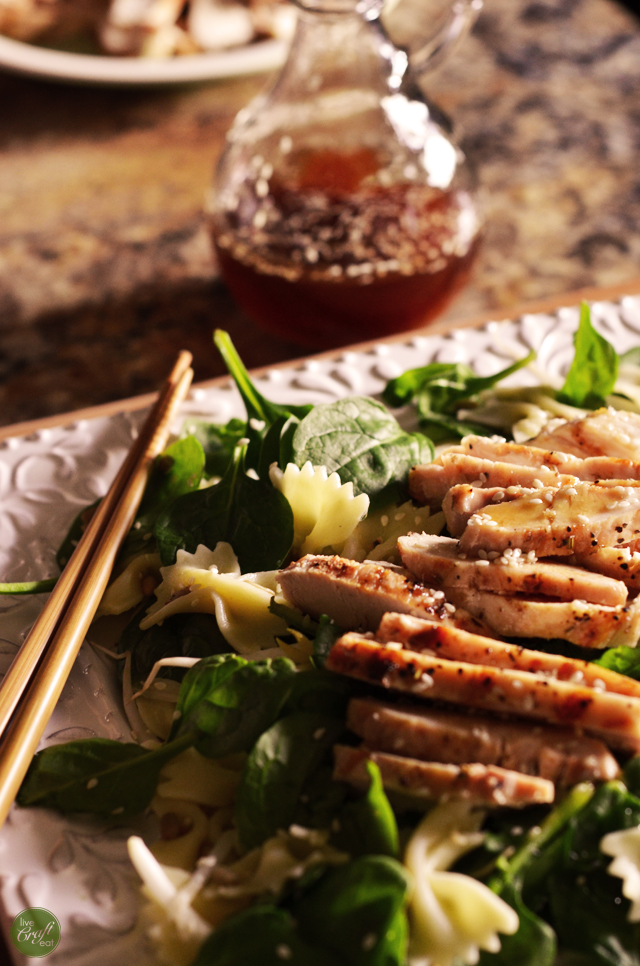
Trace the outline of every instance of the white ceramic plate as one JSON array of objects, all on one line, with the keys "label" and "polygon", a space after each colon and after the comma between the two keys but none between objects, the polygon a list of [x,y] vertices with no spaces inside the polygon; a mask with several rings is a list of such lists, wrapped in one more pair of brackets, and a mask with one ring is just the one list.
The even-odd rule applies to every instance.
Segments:
[{"label": "white ceramic plate", "polygon": [[[52,910],[62,924],[60,947],[46,959],[48,966],[152,966],[154,961],[135,925],[137,909],[137,878],[126,857],[126,839],[132,830],[110,821],[63,817],[47,810],[14,808],[0,834],[0,909],[6,934],[11,920],[26,907],[39,906]],[[27,580],[55,574],[54,552],[78,509],[104,494],[146,413],[139,412],[81,421],[66,427],[42,429],[28,437],[12,437],[0,444],[0,580]],[[405,343],[377,344],[368,351],[345,351],[332,359],[308,360],[290,368],[270,371],[257,381],[263,394],[279,402],[325,402],[350,394],[375,394],[392,378],[406,369],[433,361],[471,363],[481,375],[493,373],[533,348],[537,353],[537,369],[516,372],[510,384],[532,384],[543,379],[560,382],[573,355],[572,338],[577,326],[578,310],[571,306],[552,315],[528,315],[512,322],[486,324],[482,329],[458,330],[446,336],[408,335]],[[85,642],[47,731],[42,745],[83,737],[98,736],[130,740],[112,664]],[[622,352],[640,343],[640,297],[624,297],[617,303],[604,302],[593,305],[594,325]],[[42,598],[0,598],[0,673],[4,672],[43,602]],[[243,413],[235,387],[193,388],[176,428],[177,432],[184,417],[203,416],[221,422]],[[146,832],[141,818],[137,831]]]},{"label": "white ceramic plate", "polygon": [[67,82],[110,86],[167,85],[197,82],[263,72],[277,68],[284,62],[287,46],[282,40],[266,40],[231,50],[163,59],[127,57],[113,57],[73,53],[40,47],[0,36],[0,67],[21,74]]}]

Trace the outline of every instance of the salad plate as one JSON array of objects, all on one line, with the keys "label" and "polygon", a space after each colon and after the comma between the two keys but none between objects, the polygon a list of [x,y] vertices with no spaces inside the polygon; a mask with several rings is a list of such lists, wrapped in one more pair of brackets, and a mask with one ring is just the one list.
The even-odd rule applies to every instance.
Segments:
[{"label": "salad plate", "polygon": [[[60,815],[47,810],[14,808],[0,834],[0,915],[6,936],[13,918],[28,907],[45,907],[59,919],[62,941],[46,961],[53,966],[119,966],[122,962],[153,966],[155,961],[137,924],[138,878],[127,857],[126,840],[133,831],[142,835],[150,831],[142,818],[135,824]],[[2,580],[25,581],[56,575],[55,552],[77,511],[105,493],[146,414],[144,408],[77,420],[59,426],[45,425],[24,436],[7,435],[0,442],[0,574]],[[479,375],[492,375],[534,349],[536,361],[508,378],[504,385],[534,385],[542,381],[559,387],[571,361],[579,308],[571,305],[554,311],[526,314],[508,322],[488,322],[477,328],[462,328],[443,334],[408,333],[400,340],[377,343],[264,371],[255,380],[265,397],[281,403],[327,403],[346,395],[379,394],[387,381],[407,369],[432,362],[457,362],[472,365]],[[112,663],[94,644],[98,629],[89,633],[43,739],[43,746],[86,736],[131,740]],[[640,295],[626,295],[614,301],[592,303],[593,326],[621,353],[640,344]],[[240,396],[231,382],[193,388],[174,428],[177,433],[186,420],[205,418],[222,424],[243,412]],[[5,672],[44,601],[44,597],[0,597],[0,674]],[[17,965],[28,962],[6,940]]]},{"label": "salad plate", "polygon": [[13,72],[45,79],[104,86],[123,86],[170,85],[201,82],[269,71],[281,66],[286,56],[287,45],[284,41],[271,39],[224,51],[188,55],[164,59],[83,54],[46,48],[0,36],[0,67]]}]

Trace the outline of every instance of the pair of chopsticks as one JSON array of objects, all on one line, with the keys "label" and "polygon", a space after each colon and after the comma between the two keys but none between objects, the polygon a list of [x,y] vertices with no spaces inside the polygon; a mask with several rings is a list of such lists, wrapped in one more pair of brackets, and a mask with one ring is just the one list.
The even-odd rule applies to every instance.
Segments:
[{"label": "pair of chopsticks", "polygon": [[118,551],[133,522],[142,497],[152,463],[165,447],[173,420],[189,389],[193,375],[191,353],[181,352],[159,396],[107,494],[99,505],[39,616],[0,685],[0,736],[4,736],[0,749],[0,826],[4,823],[61,692],[108,583]]}]

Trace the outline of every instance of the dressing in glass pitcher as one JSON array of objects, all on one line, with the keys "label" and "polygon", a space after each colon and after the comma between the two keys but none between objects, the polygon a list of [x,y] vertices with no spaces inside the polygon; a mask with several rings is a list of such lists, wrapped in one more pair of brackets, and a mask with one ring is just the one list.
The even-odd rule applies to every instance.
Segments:
[{"label": "dressing in glass pitcher", "polygon": [[270,92],[255,100],[237,116],[219,164],[207,212],[222,275],[239,304],[258,324],[280,337],[312,348],[327,348],[419,327],[437,315],[465,281],[479,241],[480,222],[470,191],[463,156],[433,114],[415,82],[416,75],[435,65],[463,32],[481,6],[481,0],[457,0],[437,35],[412,56],[392,44],[380,20],[382,4],[364,0],[299,0],[298,23],[289,58]]}]

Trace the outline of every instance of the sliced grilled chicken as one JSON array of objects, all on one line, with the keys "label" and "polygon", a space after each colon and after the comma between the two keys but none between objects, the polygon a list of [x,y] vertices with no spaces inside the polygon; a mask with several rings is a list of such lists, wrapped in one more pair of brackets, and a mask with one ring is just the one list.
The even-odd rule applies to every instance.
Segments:
[{"label": "sliced grilled chicken", "polygon": [[451,623],[478,633],[484,633],[483,625],[465,612],[457,614],[453,605],[446,603],[442,590],[430,590],[407,575],[375,563],[361,563],[336,556],[307,555],[278,574],[278,581],[286,598],[296,607],[316,618],[324,614],[330,616],[341,628],[371,630],[376,629],[385,611],[396,611],[408,613],[441,623]]},{"label": "sliced grilled chicken", "polygon": [[562,486],[556,489],[546,487],[515,498],[512,502],[495,503],[472,515],[460,540],[460,550],[477,555],[478,549],[503,551],[509,548],[518,548],[526,552],[532,551],[538,556],[568,556],[574,553],[582,554],[591,552],[600,546],[628,545],[633,549],[640,548],[640,482],[613,486],[606,483],[591,483],[579,482],[572,486]]},{"label": "sliced grilled chicken", "polygon": [[378,766],[384,786],[388,791],[422,801],[461,799],[485,805],[520,807],[531,804],[548,803],[554,800],[555,790],[552,782],[495,766],[476,763],[460,765],[426,762],[391,754],[338,745],[334,746],[335,764],[333,776],[336,780],[345,781],[365,790],[371,783],[366,767],[369,760]]},{"label": "sliced grilled chicken", "polygon": [[329,670],[418,697],[496,712],[509,713],[555,724],[579,726],[589,733],[603,739],[609,747],[635,751],[640,750],[640,699],[551,679],[544,675],[435,658],[413,651],[403,650],[399,644],[382,645],[356,634],[348,633],[338,639],[329,653],[326,666]]},{"label": "sliced grilled chicken", "polygon": [[442,502],[442,509],[444,513],[449,533],[454,537],[459,538],[463,533],[471,517],[476,513],[481,512],[486,507],[499,503],[512,502],[517,499],[529,497],[533,498],[537,496],[537,489],[518,486],[511,486],[507,488],[493,487],[479,487],[469,484],[462,483],[454,485],[449,489]]},{"label": "sliced grilled chicken", "polygon": [[561,474],[554,468],[521,465],[511,462],[477,458],[468,454],[449,450],[441,455],[432,463],[414,467],[409,473],[409,491],[412,498],[418,504],[439,507],[450,488],[456,484],[467,483],[479,487],[493,487],[505,489],[514,486],[533,488],[543,485],[557,486],[562,483],[569,483],[573,481],[569,475]]},{"label": "sliced grilled chicken", "polygon": [[378,642],[400,644],[409,649],[451,660],[541,674],[553,679],[640,698],[640,683],[627,676],[601,667],[589,661],[568,658],[561,655],[527,648],[497,640],[491,640],[450,627],[440,627],[409,615],[388,613],[382,619],[375,636]]},{"label": "sliced grilled chicken", "polygon": [[640,637],[640,600],[623,607],[609,607],[580,600],[568,601],[549,601],[475,591],[451,590],[449,596],[453,603],[466,608],[499,635],[520,638],[562,639],[584,648],[603,648],[623,646],[635,647]]},{"label": "sliced grilled chicken", "polygon": [[543,430],[530,444],[537,447],[560,450],[564,452],[581,456],[592,456],[603,455],[640,461],[640,414],[610,409],[600,409],[581,418],[559,424],[554,424],[553,428]]},{"label": "sliced grilled chicken", "polygon": [[[478,436],[469,436],[464,438],[456,449],[480,459],[509,463],[532,467],[549,468],[561,474],[569,474],[586,481],[594,481],[598,479],[640,479],[640,452],[631,458],[620,453],[613,436],[611,449],[605,445],[590,452],[585,451],[563,450],[558,446],[542,448],[539,443],[540,437],[525,444],[519,444],[498,439]],[[634,414],[637,421],[640,417]]]},{"label": "sliced grilled chicken", "polygon": [[640,552],[631,550],[626,547],[604,547],[595,550],[592,554],[574,555],[567,559],[570,563],[624,582],[629,589],[636,590],[640,589]]},{"label": "sliced grilled chicken", "polygon": [[398,548],[405,567],[422,583],[444,590],[446,596],[459,589],[465,593],[476,590],[509,595],[520,593],[545,596],[569,600],[577,599],[610,606],[623,606],[627,601],[627,588],[623,582],[562,563],[538,561],[532,562],[518,552],[509,551],[508,556],[496,555],[492,561],[460,557],[456,540],[422,533],[398,538]]},{"label": "sliced grilled chicken", "polygon": [[463,714],[439,709],[422,708],[415,705],[396,705],[370,699],[353,698],[349,703],[347,714],[347,726],[364,741],[368,748],[423,760],[456,764],[472,763],[491,764],[549,780],[559,787],[569,787],[581,781],[605,781],[615,778],[619,772],[618,763],[602,742],[597,739],[578,734],[573,729],[526,723],[512,719],[503,720],[484,715]]}]

